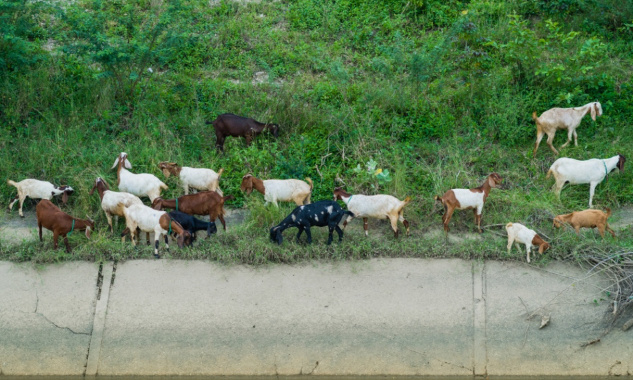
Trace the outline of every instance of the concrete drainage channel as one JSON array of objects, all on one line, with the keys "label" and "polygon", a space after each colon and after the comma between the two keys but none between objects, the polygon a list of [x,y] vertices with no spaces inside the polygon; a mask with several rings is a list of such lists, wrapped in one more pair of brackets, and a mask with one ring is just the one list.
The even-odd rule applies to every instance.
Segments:
[{"label": "concrete drainage channel", "polygon": [[[633,374],[633,349],[630,332],[616,327],[604,337],[604,315],[611,308],[603,292],[607,281],[565,263],[552,263],[543,269],[516,262],[482,262],[453,259],[376,259],[358,262],[294,265],[272,265],[263,267],[223,266],[207,261],[144,260],[100,264],[78,262],[40,267],[0,261],[0,375],[71,375],[80,376],[163,375],[204,376],[227,375],[435,375],[468,377],[512,375],[605,376]],[[544,316],[550,318],[546,326],[540,328]]]}]

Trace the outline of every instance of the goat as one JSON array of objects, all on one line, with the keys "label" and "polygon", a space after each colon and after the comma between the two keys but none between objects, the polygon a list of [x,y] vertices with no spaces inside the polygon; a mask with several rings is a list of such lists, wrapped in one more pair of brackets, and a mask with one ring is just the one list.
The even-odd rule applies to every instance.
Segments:
[{"label": "goat", "polygon": [[276,139],[278,135],[279,126],[276,124],[259,122],[251,118],[242,117],[229,113],[219,115],[213,122],[207,121],[206,124],[212,124],[215,130],[216,138],[216,147],[218,151],[224,152],[224,141],[227,136],[240,137],[244,137],[246,141],[246,145],[249,146],[255,136],[259,135],[263,130],[269,130]]},{"label": "goat", "polygon": [[177,222],[186,230],[191,234],[192,238],[191,243],[193,244],[196,239],[196,232],[200,230],[206,230],[207,234],[207,237],[211,237],[212,234],[217,233],[217,228],[214,222],[208,222],[200,220],[192,216],[182,212],[178,211],[172,211],[168,213],[172,220]]},{"label": "goat", "polygon": [[166,212],[153,209],[147,206],[135,204],[124,208],[124,213],[126,220],[126,229],[121,233],[122,239],[129,232],[133,245],[136,245],[135,237],[138,229],[145,232],[154,232],[155,243],[154,254],[154,258],[159,258],[158,250],[159,240],[161,235],[165,235],[165,242],[167,250],[169,251],[168,235],[172,234],[172,231],[176,233],[176,240],[179,248],[191,245],[191,234],[187,231],[177,222],[172,219]]},{"label": "goat", "polygon": [[50,201],[46,199],[42,199],[36,207],[36,214],[39,232],[39,238],[41,242],[43,241],[42,232],[42,227],[52,231],[53,235],[54,249],[58,249],[58,240],[59,236],[63,237],[67,253],[71,253],[68,237],[75,230],[80,231],[85,230],[86,238],[90,238],[91,229],[94,229],[94,222],[91,220],[84,220],[72,217],[62,211]]},{"label": "goat", "polygon": [[133,204],[138,204],[142,205],[144,203],[136,196],[126,192],[117,192],[109,190],[108,184],[99,176],[95,181],[93,187],[89,193],[89,196],[93,194],[95,189],[97,190],[101,201],[101,208],[105,212],[112,234],[113,232],[112,216],[124,216],[123,209],[132,205]]},{"label": "goat", "polygon": [[473,210],[479,234],[483,232],[481,228],[481,217],[484,204],[492,188],[497,187],[504,180],[496,173],[491,173],[483,184],[479,187],[471,189],[452,189],[445,192],[443,196],[435,196],[434,199],[441,202],[445,208],[445,212],[442,218],[445,234],[448,234],[449,230],[448,225],[455,209],[461,210],[466,209],[473,209]]},{"label": "goat", "polygon": [[285,229],[296,226],[299,230],[296,238],[298,243],[301,235],[305,229],[307,237],[307,242],[311,244],[312,238],[310,228],[312,226],[320,226],[318,227],[328,226],[329,230],[327,245],[330,245],[333,239],[333,231],[336,230],[339,237],[339,243],[343,237],[343,232],[338,225],[345,215],[354,216],[352,212],[342,209],[340,205],[334,201],[326,200],[296,207],[286,218],[277,225],[270,229],[270,240],[280,245],[283,239],[282,233]]},{"label": "goat", "polygon": [[536,124],[537,130],[537,136],[533,156],[535,156],[540,143],[545,133],[548,135],[547,143],[553,152],[558,156],[558,152],[554,147],[552,143],[554,139],[556,131],[560,129],[568,129],[568,138],[566,143],[561,146],[561,149],[567,146],[571,141],[573,134],[575,147],[577,144],[577,136],[576,129],[585,115],[591,113],[591,118],[595,121],[597,116],[602,116],[602,108],[600,102],[592,102],[581,107],[567,108],[553,108],[542,113],[538,118],[534,110],[532,117]]},{"label": "goat", "polygon": [[156,198],[152,204],[152,208],[159,210],[166,208],[173,209],[177,211],[181,211],[190,215],[209,215],[210,221],[214,222],[216,218],[219,218],[223,226],[223,229],[226,230],[226,226],[224,218],[225,212],[223,206],[226,200],[235,199],[235,197],[231,195],[223,197],[216,192],[210,191],[207,191],[194,194],[185,195],[175,199],[168,199]]},{"label": "goat", "polygon": [[120,191],[131,193],[139,197],[144,196],[149,197],[151,201],[160,196],[161,189],[167,190],[169,188],[154,175],[145,173],[137,174],[132,173],[127,170],[132,168],[131,164],[127,158],[127,154],[122,151],[116,159],[112,168],[113,169],[118,166],[117,173],[117,184]]},{"label": "goat", "polygon": [[218,191],[222,196],[222,192],[219,188],[219,179],[224,170],[223,168],[217,173],[211,169],[201,168],[182,167],[177,165],[176,163],[162,162],[158,165],[167,179],[171,175],[179,177],[183,187],[185,195],[189,194],[189,186],[199,191]]},{"label": "goat", "polygon": [[295,202],[297,206],[305,205],[310,203],[311,192],[313,188],[313,183],[310,178],[306,178],[307,183],[301,180],[295,179],[280,180],[276,179],[268,180],[262,180],[255,177],[250,174],[246,174],[242,179],[240,190],[245,191],[248,196],[255,189],[264,195],[265,203],[271,202],[278,207],[277,201]]},{"label": "goat", "polygon": [[17,188],[18,196],[7,206],[10,212],[15,202],[19,200],[19,215],[23,218],[23,204],[26,198],[50,200],[53,196],[62,195],[62,203],[66,204],[69,195],[73,193],[74,191],[72,187],[66,185],[56,186],[49,182],[33,179],[25,179],[17,183],[11,180],[7,180],[7,183]]},{"label": "goat", "polygon": [[508,235],[507,253],[510,254],[512,248],[512,244],[515,243],[520,251],[519,243],[522,243],[526,245],[527,256],[526,257],[527,263],[530,263],[530,254],[532,246],[538,246],[538,251],[541,255],[550,248],[550,244],[545,241],[534,231],[519,223],[507,223],[505,227]]},{"label": "goat", "polygon": [[614,232],[610,227],[607,220],[611,215],[611,209],[608,208],[606,213],[600,210],[588,209],[590,210],[577,211],[567,214],[558,215],[553,220],[553,225],[555,228],[559,228],[565,224],[571,225],[579,236],[580,228],[597,228],[602,238],[604,238],[605,229],[615,238],[616,236]]},{"label": "goat", "polygon": [[411,201],[411,197],[407,197],[402,201],[390,195],[374,195],[350,194],[345,192],[342,188],[338,187],[333,190],[334,197],[334,201],[341,200],[347,205],[347,207],[353,214],[344,221],[343,228],[355,217],[363,217],[365,235],[368,236],[368,218],[385,219],[389,219],[391,223],[391,227],[394,232],[394,235],[397,239],[399,233],[397,224],[398,220],[402,222],[406,229],[406,234],[409,235],[409,222],[403,217],[403,208]]},{"label": "goat", "polygon": [[572,184],[590,184],[590,191],[589,208],[592,208],[592,201],[596,187],[609,173],[617,168],[620,172],[624,172],[624,164],[626,159],[623,155],[620,154],[606,159],[592,159],[581,161],[569,158],[560,158],[555,161],[547,172],[546,179],[553,175],[555,179],[555,191],[559,199],[563,187],[566,182]]}]

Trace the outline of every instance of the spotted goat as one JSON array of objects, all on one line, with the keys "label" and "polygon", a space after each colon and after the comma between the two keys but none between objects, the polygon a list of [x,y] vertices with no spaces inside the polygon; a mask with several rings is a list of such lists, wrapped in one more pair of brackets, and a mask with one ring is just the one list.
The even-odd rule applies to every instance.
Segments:
[{"label": "spotted goat", "polygon": [[291,227],[297,227],[299,230],[296,238],[298,242],[301,235],[305,230],[308,244],[312,242],[312,237],[310,228],[314,226],[322,227],[327,226],[329,230],[327,245],[330,245],[333,239],[333,231],[336,230],[339,237],[339,243],[343,237],[343,232],[338,225],[345,215],[354,216],[352,212],[342,209],[340,205],[334,201],[325,200],[306,205],[296,207],[286,218],[277,225],[270,229],[270,240],[280,245],[283,239],[282,232]]}]

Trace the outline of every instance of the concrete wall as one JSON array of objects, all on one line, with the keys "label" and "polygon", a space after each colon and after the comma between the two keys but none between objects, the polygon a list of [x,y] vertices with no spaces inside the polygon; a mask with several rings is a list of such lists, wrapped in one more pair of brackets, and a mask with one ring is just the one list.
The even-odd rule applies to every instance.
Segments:
[{"label": "concrete wall", "polygon": [[[514,262],[412,259],[377,259],[368,261],[327,264],[313,263],[298,266],[274,265],[263,267],[225,266],[199,261],[140,260],[114,264],[74,263],[39,267],[0,262],[0,375],[295,375],[299,374],[338,375],[622,375],[633,374],[633,335],[616,328],[597,343],[581,347],[604,332],[603,317],[610,307],[603,290],[608,283],[598,275],[590,275],[568,264],[553,263],[542,269]],[[550,316],[549,326],[539,330],[542,316]]]}]

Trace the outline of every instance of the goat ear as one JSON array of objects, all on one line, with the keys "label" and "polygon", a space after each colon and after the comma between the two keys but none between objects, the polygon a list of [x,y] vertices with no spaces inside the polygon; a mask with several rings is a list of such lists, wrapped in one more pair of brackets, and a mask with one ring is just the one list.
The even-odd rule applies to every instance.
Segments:
[{"label": "goat ear", "polygon": [[85,234],[88,239],[90,239],[91,233],[91,229],[92,228],[88,227],[87,226]]},{"label": "goat ear", "polygon": [[68,199],[68,194],[65,190],[62,195],[62,201],[65,205]]},{"label": "goat ear", "polygon": [[126,157],[124,165],[126,169],[131,169],[132,167],[132,166],[128,159]]},{"label": "goat ear", "polygon": [[93,194],[95,189],[96,189],[96,181],[92,188],[90,192],[89,191],[89,195],[92,195]]},{"label": "goat ear", "polygon": [[596,119],[596,109],[597,107],[595,103],[594,103],[590,109],[591,111],[591,117],[594,122]]},{"label": "goat ear", "polygon": [[119,162],[119,158],[118,155],[114,162],[114,164],[111,169],[114,169],[116,166],[117,168],[117,166]]}]

